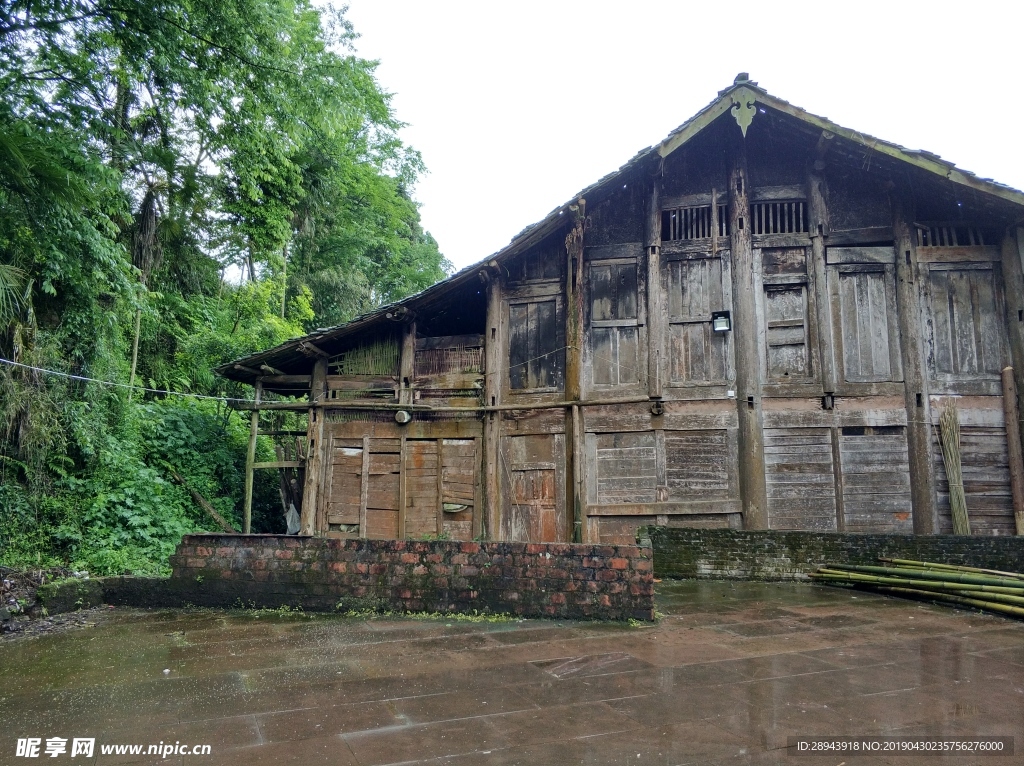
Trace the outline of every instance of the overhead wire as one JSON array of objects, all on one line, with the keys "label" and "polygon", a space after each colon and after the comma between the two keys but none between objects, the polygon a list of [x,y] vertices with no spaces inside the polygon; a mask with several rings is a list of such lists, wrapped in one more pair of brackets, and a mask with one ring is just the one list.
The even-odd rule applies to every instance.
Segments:
[{"label": "overhead wire", "polygon": [[57,371],[0,358],[0,364],[3,364],[44,374],[83,382],[94,383],[109,387],[140,391],[162,395],[185,397],[203,400],[208,400],[224,402],[238,402],[251,404],[255,400],[230,397],[214,396],[152,388],[109,381]]}]

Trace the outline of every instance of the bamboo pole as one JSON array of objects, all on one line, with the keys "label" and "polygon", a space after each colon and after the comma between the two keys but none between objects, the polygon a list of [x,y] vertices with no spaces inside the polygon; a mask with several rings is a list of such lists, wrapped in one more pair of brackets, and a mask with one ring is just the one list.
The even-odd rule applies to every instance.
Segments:
[{"label": "bamboo pole", "polygon": [[959,415],[955,399],[947,399],[940,416],[940,438],[949,491],[949,496],[953,529],[955,535],[971,535],[964,491],[961,460]]},{"label": "bamboo pole", "polygon": [[916,590],[911,588],[889,587],[879,587],[880,592],[903,594],[933,600],[938,600],[970,606],[984,610],[1013,615],[1014,616],[1024,618],[1024,608],[1001,604],[988,602],[975,599],[947,594]]},{"label": "bamboo pole", "polygon": [[1024,581],[1024,574],[972,567],[963,565],[953,565],[883,557],[879,557],[879,561],[904,566],[918,567],[931,569],[970,572],[1006,577],[1017,578]]},{"label": "bamboo pole", "polygon": [[886,576],[901,575],[923,579],[950,582],[963,582],[984,585],[993,585],[1005,587],[1019,587],[1020,580],[1013,578],[1006,578],[988,577],[966,573],[942,572],[935,572],[917,569],[860,565],[833,564],[827,568],[849,572],[859,572]]},{"label": "bamboo pole", "polygon": [[979,593],[996,593],[1006,595],[1017,595],[1024,596],[1024,588],[1016,588],[1004,586],[996,586],[905,578],[844,572],[823,569],[809,575],[815,579],[836,580],[845,582],[884,585],[912,585],[921,589],[935,588],[942,590],[954,590],[975,591]]}]

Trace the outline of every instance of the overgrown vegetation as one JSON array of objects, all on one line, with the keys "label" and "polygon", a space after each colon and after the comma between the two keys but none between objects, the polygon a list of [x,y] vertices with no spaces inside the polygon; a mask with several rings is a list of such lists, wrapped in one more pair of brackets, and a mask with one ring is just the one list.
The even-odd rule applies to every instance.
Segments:
[{"label": "overgrown vegetation", "polygon": [[[335,322],[432,284],[450,268],[422,227],[410,190],[423,168],[418,154],[401,143],[389,100],[374,79],[374,64],[352,54],[353,30],[340,11],[314,9],[307,0],[15,0],[0,6],[0,358],[0,458],[0,563],[9,566],[69,566],[102,574],[159,571],[182,533],[215,528],[175,474],[239,528],[247,423],[221,401],[141,392],[40,372],[49,369],[84,378],[211,397],[249,397],[249,393],[214,377],[211,368],[225,361]],[[283,531],[276,475],[259,471],[254,506],[254,531]],[[259,459],[273,459],[272,446],[264,442]]]}]

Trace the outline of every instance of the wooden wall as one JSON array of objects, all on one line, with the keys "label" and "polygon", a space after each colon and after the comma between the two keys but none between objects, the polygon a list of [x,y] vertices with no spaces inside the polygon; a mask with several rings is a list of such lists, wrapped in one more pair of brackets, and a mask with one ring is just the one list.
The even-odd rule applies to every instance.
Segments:
[{"label": "wooden wall", "polygon": [[[416,336],[415,321],[403,331],[402,369],[376,382],[389,402],[466,406],[467,412],[397,425],[391,412],[327,417],[323,445],[326,467],[317,528],[323,534],[378,537],[477,536],[514,541],[630,543],[641,525],[853,532],[939,533],[951,531],[948,490],[937,434],[938,416],[949,397],[959,398],[966,500],[976,534],[1015,533],[1000,373],[1024,352],[1024,332],[1014,324],[1024,307],[1020,284],[1008,302],[1006,268],[1021,282],[1017,236],[980,212],[977,220],[953,224],[919,220],[913,193],[872,173],[822,161],[821,141],[771,158],[746,156],[758,143],[714,142],[713,137],[668,157],[662,167],[637,173],[622,188],[581,207],[582,250],[566,249],[571,222],[533,248],[480,268],[488,299],[483,334],[431,339]],[[730,312],[731,332],[714,331],[714,313]],[[353,382],[328,379],[328,386],[346,390]]]}]

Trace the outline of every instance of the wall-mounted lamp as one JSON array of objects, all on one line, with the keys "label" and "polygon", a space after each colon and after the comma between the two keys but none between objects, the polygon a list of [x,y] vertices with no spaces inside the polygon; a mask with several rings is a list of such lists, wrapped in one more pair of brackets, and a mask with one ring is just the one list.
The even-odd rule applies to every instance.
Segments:
[{"label": "wall-mounted lamp", "polygon": [[726,311],[720,311],[716,312],[713,312],[711,316],[712,328],[714,332],[727,332],[731,331],[731,319],[730,312]]},{"label": "wall-mounted lamp", "polygon": [[394,417],[397,423],[403,425],[409,423],[412,419],[410,413],[404,410],[397,410]]}]

